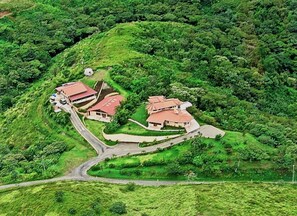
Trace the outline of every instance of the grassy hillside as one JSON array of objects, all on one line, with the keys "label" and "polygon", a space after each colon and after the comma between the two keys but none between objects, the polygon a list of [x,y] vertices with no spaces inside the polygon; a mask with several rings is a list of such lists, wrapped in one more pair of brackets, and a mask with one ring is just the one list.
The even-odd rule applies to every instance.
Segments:
[{"label": "grassy hillside", "polygon": [[[104,73],[104,70],[98,69],[122,62],[124,57],[128,59],[137,56],[137,53],[130,52],[126,47],[129,43],[132,35],[128,33],[132,31],[135,27],[128,25],[120,25],[116,28],[106,33],[98,34],[79,43],[77,45],[61,54],[54,59],[47,75],[41,80],[32,86],[27,92],[23,94],[14,107],[3,113],[0,123],[1,127],[0,140],[2,147],[0,153],[4,157],[0,158],[5,166],[1,170],[1,180],[4,182],[21,181],[45,177],[51,177],[66,172],[70,168],[75,166],[94,155],[94,153],[89,145],[78,135],[72,127],[69,122],[62,122],[63,116],[55,114],[49,104],[48,99],[50,95],[54,92],[55,87],[65,82],[83,79],[83,69],[87,66],[99,71],[98,73]],[[46,153],[45,149],[47,145],[60,142],[66,145],[67,149],[57,150],[52,153]],[[126,91],[116,84],[106,74],[106,81],[112,85],[118,91],[125,95]],[[113,46],[118,47],[123,57],[119,58]],[[67,61],[70,57],[75,59],[70,65]],[[46,171],[41,168],[45,162]],[[30,170],[28,166],[34,166]],[[13,168],[13,172],[9,171]],[[33,158],[34,155],[38,157]]]},{"label": "grassy hillside", "polygon": [[[127,190],[127,186],[105,184],[92,182],[83,182],[79,183],[73,182],[60,182],[58,183],[6,191],[0,191],[0,215],[12,216],[17,215],[31,216],[40,215],[67,215],[75,210],[77,215],[99,215],[94,212],[100,212],[100,215],[114,215],[109,210],[113,203],[120,201],[126,204],[127,215],[135,216],[144,215],[184,215],[191,216],[202,215],[206,216],[219,215],[297,215],[297,209],[295,203],[295,196],[297,189],[295,185],[257,184],[250,183],[242,184],[231,184],[195,185],[183,186],[179,185],[166,187],[144,187],[136,186],[134,191]],[[57,202],[57,192],[63,193],[61,201]]]},{"label": "grassy hillside", "polygon": [[[98,33],[78,43],[55,58],[46,76],[30,88],[18,101],[13,108],[9,109],[2,115],[0,141],[5,144],[1,150],[3,166],[1,172],[2,182],[20,181],[45,177],[51,177],[64,172],[69,168],[66,164],[76,165],[93,154],[89,147],[67,122],[60,121],[64,118],[53,113],[47,101],[56,86],[69,81],[83,80],[87,83],[94,83],[93,79],[89,81],[84,78],[82,72],[85,67],[91,67],[96,71],[95,77],[102,77],[115,89],[127,96],[132,92],[139,93],[140,99],[146,99],[145,95],[154,94],[171,94],[167,87],[182,88],[191,94],[195,93],[203,97],[197,100],[204,101],[204,104],[210,107],[202,112],[196,108],[191,111],[196,117],[207,123],[224,126],[225,128],[236,129],[238,124],[231,125],[228,121],[233,122],[252,120],[249,126],[243,131],[249,131],[257,137],[259,143],[266,144],[264,148],[256,148],[250,140],[241,141],[238,134],[231,140],[238,140],[237,145],[243,145],[245,149],[249,149],[249,155],[241,154],[238,159],[226,154],[222,159],[233,166],[237,160],[241,160],[251,164],[255,170],[260,169],[262,159],[275,165],[277,169],[285,173],[284,177],[290,174],[293,156],[291,152],[290,145],[277,148],[278,152],[271,154],[269,149],[277,147],[280,140],[290,140],[288,136],[294,136],[294,134],[284,134],[282,127],[297,124],[294,120],[288,121],[286,117],[277,117],[252,107],[251,103],[241,101],[233,97],[232,106],[224,105],[225,115],[222,109],[213,110],[210,104],[217,103],[217,97],[224,98],[224,89],[214,86],[202,76],[197,79],[181,68],[179,61],[138,51],[139,47],[139,40],[144,40],[142,34],[147,27],[149,33],[152,28],[174,29],[192,32],[193,26],[178,23],[143,22],[122,24],[105,33]],[[256,114],[266,121],[273,119],[269,124],[275,124],[280,130],[272,127],[261,129],[262,125],[258,123],[255,117],[242,110],[233,117],[234,109],[244,109],[239,106],[246,103],[249,113]],[[147,79],[159,80],[158,88],[143,87],[142,85],[147,83]],[[190,79],[196,83],[198,87],[179,86],[175,81],[179,80],[184,83]],[[63,143],[64,148],[60,147],[51,153],[47,153],[48,148],[55,148],[56,142]],[[211,164],[207,165],[211,173],[220,172],[224,174],[222,166],[211,170]],[[227,138],[224,145],[233,145]],[[105,72],[109,66],[114,66],[110,72]],[[170,38],[172,33],[168,31],[165,36]],[[136,88],[132,88],[127,83],[131,83]],[[228,104],[226,100],[218,102]],[[283,125],[274,122],[282,121]],[[50,143],[54,147],[46,147]],[[166,88],[163,86],[169,82]],[[146,90],[144,95],[142,89]],[[258,132],[263,129],[263,133]],[[34,154],[39,156],[34,158]],[[46,170],[42,168],[46,165]]]},{"label": "grassy hillside", "polygon": [[[82,75],[83,68],[90,67],[97,71],[95,77],[103,77],[111,86],[136,104],[147,99],[149,95],[161,94],[191,101],[194,105],[191,113],[202,122],[215,125],[223,129],[252,135],[259,143],[256,147],[248,140],[243,144],[250,150],[248,155],[244,154],[238,156],[240,160],[247,162],[257,168],[262,166],[263,160],[273,164],[275,169],[282,170],[285,176],[289,175],[297,157],[296,144],[296,102],[297,96],[295,38],[295,3],[290,1],[265,2],[261,1],[228,1],[192,3],[185,1],[165,1],[157,3],[119,0],[94,2],[76,1],[67,2],[45,1],[41,0],[31,1],[2,1],[0,11],[13,13],[0,19],[0,66],[0,182],[20,181],[59,175],[67,171],[69,165],[74,166],[94,154],[90,147],[80,138],[67,121],[67,116],[62,114],[54,115],[47,101],[56,86],[68,81],[82,80],[91,86],[95,80],[86,80]],[[134,107],[127,102],[109,129],[120,128],[126,121]],[[216,160],[235,164],[238,159],[229,154]],[[198,160],[198,170],[204,165],[212,170],[213,164],[202,164]],[[224,167],[215,166],[211,173],[222,172]],[[230,150],[232,143],[226,140],[225,147],[220,149]],[[207,153],[208,149],[203,149],[201,153]],[[240,140],[237,146],[243,146]]]},{"label": "grassy hillside", "polygon": [[155,153],[146,154],[137,156],[130,156],[119,158],[114,158],[104,162],[100,163],[89,170],[89,175],[104,177],[130,179],[157,179],[186,180],[189,178],[192,180],[203,181],[208,180],[212,181],[217,180],[225,180],[232,181],[236,180],[261,181],[291,181],[292,177],[292,172],[287,172],[283,169],[277,168],[277,164],[272,159],[277,156],[277,151],[273,148],[262,144],[249,134],[243,134],[236,132],[227,131],[225,136],[219,140],[208,139],[204,138],[186,141],[176,146],[172,147],[168,150],[161,150]]}]

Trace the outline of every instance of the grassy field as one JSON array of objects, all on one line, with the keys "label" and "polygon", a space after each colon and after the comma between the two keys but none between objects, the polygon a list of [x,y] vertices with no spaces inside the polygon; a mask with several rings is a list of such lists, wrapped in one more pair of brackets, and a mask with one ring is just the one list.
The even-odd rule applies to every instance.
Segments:
[{"label": "grassy field", "polygon": [[[297,207],[295,204],[297,189],[295,185],[284,184],[226,183],[222,184],[174,186],[162,187],[150,187],[136,186],[134,191],[127,191],[125,185],[116,185],[92,182],[60,182],[56,183],[12,190],[0,191],[0,215],[12,216],[19,215],[29,216],[46,215],[56,216],[57,215],[69,215],[69,210],[74,209],[77,215],[96,215],[93,206],[99,207],[100,211],[100,215],[114,215],[108,210],[114,202],[123,201],[127,207],[127,215],[135,216],[144,215],[182,215],[193,216],[202,215],[206,216],[219,215],[297,215]],[[56,191],[63,192],[63,197],[62,202],[57,202],[55,197]]]},{"label": "grassy field", "polygon": [[[209,158],[214,157],[223,158],[226,162],[226,167],[224,171],[214,174],[204,170],[203,167],[196,167],[190,163],[182,163],[179,168],[183,171],[181,174],[172,176],[168,174],[168,171],[171,163],[178,161],[191,151],[191,141],[186,141],[181,144],[159,152],[142,155],[116,158],[101,163],[93,167],[89,172],[90,175],[113,178],[134,179],[168,179],[173,180],[175,179],[184,180],[188,179],[184,174],[191,170],[196,172],[196,181],[203,180],[220,180],[267,181],[273,180],[275,181],[282,180],[288,181],[292,178],[290,173],[285,174],[279,171],[275,170],[273,162],[269,160],[255,161],[241,159],[238,164],[238,155],[242,154],[240,152],[261,152],[268,152],[272,155],[274,155],[274,149],[258,142],[254,137],[249,134],[243,134],[235,132],[227,132],[225,136],[220,140],[209,139],[201,138],[205,146],[213,146],[201,153],[201,155]],[[238,171],[234,172],[237,166],[238,165]],[[215,163],[213,167],[217,166]]]}]

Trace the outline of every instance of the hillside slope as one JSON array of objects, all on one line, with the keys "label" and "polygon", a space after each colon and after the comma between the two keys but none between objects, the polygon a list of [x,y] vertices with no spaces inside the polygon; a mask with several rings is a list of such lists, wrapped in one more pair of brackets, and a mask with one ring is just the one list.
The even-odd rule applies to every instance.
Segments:
[{"label": "hillside slope", "polygon": [[[296,35],[294,26],[295,12],[294,2],[230,1],[222,1],[210,4],[204,1],[200,4],[194,4],[181,1],[176,4],[172,1],[134,7],[135,1],[116,1],[117,5],[111,5],[109,1],[85,3],[81,1],[72,2],[70,6],[60,2],[52,2],[38,0],[34,1],[23,1],[15,6],[5,4],[4,10],[11,10],[12,14],[1,19],[1,58],[5,59],[1,64],[0,82],[2,106],[7,111],[1,111],[0,120],[0,174],[2,182],[21,181],[60,175],[94,154],[88,145],[80,138],[67,121],[67,116],[62,114],[54,115],[47,101],[56,86],[68,81],[83,79],[82,71],[86,66],[102,72],[112,66],[112,70],[102,76],[110,85],[123,94],[135,94],[139,100],[146,100],[148,95],[161,94],[191,101],[195,106],[191,111],[195,117],[204,123],[212,124],[228,130],[241,132],[243,136],[249,133],[259,141],[259,148],[238,141],[235,146],[246,146],[247,154],[238,155],[238,158],[257,165],[259,161],[272,161],[275,169],[289,174],[296,158],[297,125],[296,120],[296,57],[294,48]],[[107,16],[102,8],[112,8],[113,17]],[[273,25],[267,18],[269,14],[274,14],[273,22],[280,25]],[[217,162],[229,163],[229,157],[219,158]],[[37,31],[32,34],[31,29],[42,23]],[[222,143],[227,150],[233,150],[228,143]],[[40,11],[50,15],[47,22]],[[110,30],[117,23],[129,21]],[[32,23],[29,28],[21,28],[28,23]],[[76,42],[92,34],[93,35],[77,43]],[[272,148],[276,151],[262,151]],[[62,22],[55,22],[57,17]],[[32,46],[33,41],[39,46]],[[57,14],[56,19],[51,12]],[[143,11],[149,11],[144,16]],[[142,22],[130,22],[138,20]],[[66,49],[75,43],[73,47]]]},{"label": "hillside slope", "polygon": [[[122,202],[126,204],[127,215],[135,216],[144,215],[185,215],[190,216],[203,215],[207,216],[218,215],[296,215],[297,213],[295,202],[296,187],[292,185],[258,184],[247,183],[243,184],[228,184],[194,185],[184,186],[180,185],[165,187],[143,187],[137,186],[129,191],[127,186],[106,184],[91,182],[60,182],[58,183],[5,191],[0,191],[0,215],[12,216],[20,214],[23,215],[67,215],[76,212],[76,215],[99,215],[114,215],[108,209],[116,202]],[[62,199],[57,202],[57,197]]]}]

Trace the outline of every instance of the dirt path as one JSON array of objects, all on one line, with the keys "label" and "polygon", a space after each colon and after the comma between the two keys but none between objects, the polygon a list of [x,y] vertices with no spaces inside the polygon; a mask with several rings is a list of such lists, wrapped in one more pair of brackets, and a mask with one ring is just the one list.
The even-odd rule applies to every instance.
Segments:
[{"label": "dirt path", "polygon": [[0,13],[0,19],[6,17],[4,16],[8,16],[12,14],[11,12],[7,11],[3,11],[1,12]]}]

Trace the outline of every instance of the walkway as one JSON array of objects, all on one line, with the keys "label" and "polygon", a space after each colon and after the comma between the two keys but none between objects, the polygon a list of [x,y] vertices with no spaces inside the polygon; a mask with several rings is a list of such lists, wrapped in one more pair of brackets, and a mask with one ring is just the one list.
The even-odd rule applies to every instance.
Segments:
[{"label": "walkway", "polygon": [[103,131],[103,137],[107,140],[122,142],[127,143],[138,143],[149,142],[160,141],[168,139],[171,139],[180,136],[179,134],[177,135],[158,136],[144,136],[138,135],[120,134],[105,134]]}]

